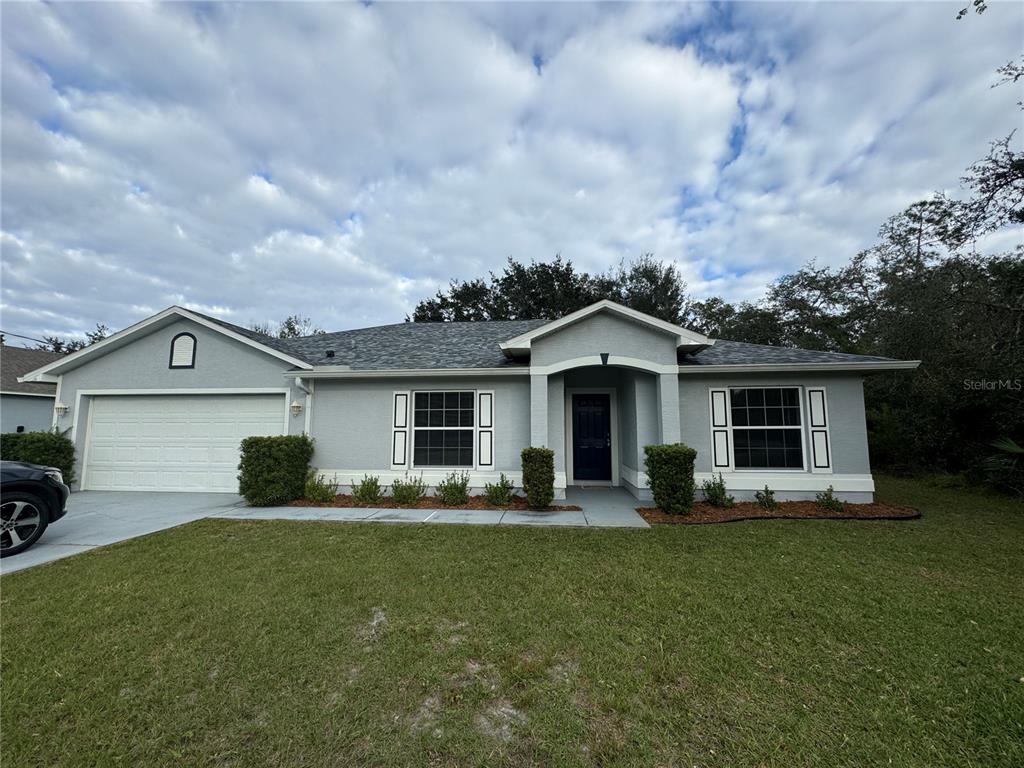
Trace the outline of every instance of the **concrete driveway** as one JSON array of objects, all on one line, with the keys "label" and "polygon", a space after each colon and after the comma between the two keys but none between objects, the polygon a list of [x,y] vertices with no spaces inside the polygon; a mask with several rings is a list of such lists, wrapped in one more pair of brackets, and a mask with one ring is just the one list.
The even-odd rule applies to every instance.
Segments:
[{"label": "concrete driveway", "polygon": [[231,510],[243,502],[239,495],[220,493],[164,493],[119,491],[115,492],[89,491],[73,493],[68,501],[68,514],[48,528],[37,542],[24,553],[0,560],[0,573],[6,574],[124,540],[160,531]]}]

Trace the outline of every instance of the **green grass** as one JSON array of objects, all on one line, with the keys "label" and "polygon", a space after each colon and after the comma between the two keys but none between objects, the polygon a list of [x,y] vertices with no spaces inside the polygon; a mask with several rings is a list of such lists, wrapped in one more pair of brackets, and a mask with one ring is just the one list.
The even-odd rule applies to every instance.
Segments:
[{"label": "green grass", "polygon": [[265,522],[204,521],[6,577],[2,579],[0,749],[4,765],[332,766],[385,765],[946,766],[1021,766],[1024,757],[1024,504],[911,480],[880,479],[880,498],[922,508],[923,519],[910,522],[777,521],[636,531]]}]

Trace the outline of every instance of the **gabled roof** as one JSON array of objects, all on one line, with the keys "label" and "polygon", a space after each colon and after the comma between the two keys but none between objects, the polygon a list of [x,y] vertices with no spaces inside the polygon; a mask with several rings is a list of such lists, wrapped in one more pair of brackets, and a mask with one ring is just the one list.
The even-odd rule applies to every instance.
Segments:
[{"label": "gabled roof", "polygon": [[21,377],[22,382],[55,382],[55,376],[77,367],[92,358],[112,351],[128,343],[136,336],[150,333],[174,322],[178,319],[187,319],[289,363],[297,368],[308,369],[312,367],[308,362],[288,352],[280,341],[178,306],[172,306],[159,313],[78,351],[35,369]]},{"label": "gabled roof", "polygon": [[55,396],[55,385],[51,383],[35,382],[21,382],[17,379],[33,370],[63,357],[63,355],[49,351],[2,345],[0,349],[0,393],[42,396]]},{"label": "gabled roof", "polygon": [[556,332],[569,325],[579,322],[599,313],[606,312],[675,337],[677,348],[683,351],[695,351],[714,345],[714,341],[703,335],[624,306],[609,300],[602,300],[556,320],[546,322],[502,343],[501,348],[506,355],[524,355],[529,352],[533,341]]}]

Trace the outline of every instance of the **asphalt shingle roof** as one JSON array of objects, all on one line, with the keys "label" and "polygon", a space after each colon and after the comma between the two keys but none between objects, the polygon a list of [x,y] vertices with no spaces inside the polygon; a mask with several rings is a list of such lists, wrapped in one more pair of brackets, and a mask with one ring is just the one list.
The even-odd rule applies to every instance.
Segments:
[{"label": "asphalt shingle roof", "polygon": [[[315,365],[343,365],[355,370],[441,369],[522,367],[523,363],[511,361],[501,352],[500,343],[551,322],[547,320],[530,320],[436,323],[403,323],[286,339],[274,338],[203,314],[208,319],[262,344]],[[681,365],[814,364],[860,362],[891,362],[888,358],[752,344],[718,339],[713,346],[683,358]],[[334,357],[326,357],[329,350],[334,352]]]},{"label": "asphalt shingle roof", "polygon": [[[547,323],[543,320],[459,322],[447,323],[406,323],[331,333],[288,340],[294,354],[316,365],[347,365],[354,369],[407,369],[512,367],[520,364],[508,361],[498,344]],[[326,357],[327,350],[334,350],[334,358]]]},{"label": "asphalt shingle roof", "polygon": [[18,377],[47,364],[62,357],[62,355],[46,351],[3,345],[0,349],[0,390],[8,392],[55,395],[57,385],[43,382],[33,382],[23,383],[18,381]]},{"label": "asphalt shingle roof", "polygon": [[682,365],[717,365],[778,364],[866,362],[892,362],[891,358],[822,351],[754,344],[724,340],[716,340],[715,345],[683,359]]}]

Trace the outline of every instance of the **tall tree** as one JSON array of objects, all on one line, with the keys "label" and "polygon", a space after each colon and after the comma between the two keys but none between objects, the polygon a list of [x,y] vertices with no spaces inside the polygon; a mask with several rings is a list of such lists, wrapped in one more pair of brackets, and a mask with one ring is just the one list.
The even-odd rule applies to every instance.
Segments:
[{"label": "tall tree", "polygon": [[55,336],[43,336],[43,343],[36,345],[36,349],[49,351],[59,354],[70,354],[106,338],[111,330],[104,324],[98,322],[93,330],[85,332],[86,340],[62,338]]},{"label": "tall tree", "polygon": [[275,325],[268,322],[251,324],[251,329],[265,336],[280,338],[295,338],[314,335],[322,335],[326,332],[314,324],[309,317],[297,315],[288,316]]}]

